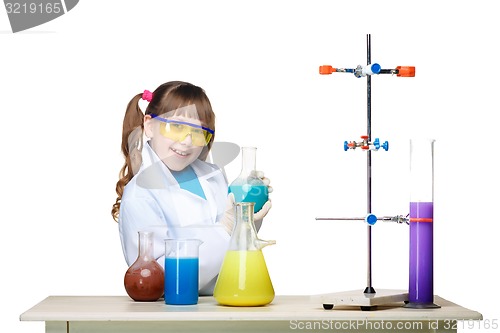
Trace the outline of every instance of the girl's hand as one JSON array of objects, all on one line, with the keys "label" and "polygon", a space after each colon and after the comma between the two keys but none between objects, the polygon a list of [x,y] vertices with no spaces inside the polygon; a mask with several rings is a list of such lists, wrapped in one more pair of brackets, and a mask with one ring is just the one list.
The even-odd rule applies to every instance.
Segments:
[{"label": "girl's hand", "polygon": [[262,171],[256,171],[256,175],[262,180],[265,186],[267,186],[268,190],[268,193],[271,193],[273,190],[272,186],[270,186],[270,179],[264,176],[264,172]]},{"label": "girl's hand", "polygon": [[235,221],[235,211],[234,206],[235,202],[234,195],[233,193],[229,193],[227,197],[227,201],[226,208],[224,215],[221,221],[221,224],[229,235],[231,235],[234,227]]},{"label": "girl's hand", "polygon": [[[268,199],[268,200],[259,211],[254,214],[254,218],[256,229],[259,230],[261,226],[262,222],[264,218],[268,213],[272,206],[271,199]],[[268,192],[270,194],[273,190],[272,186],[270,186],[270,179],[264,176],[264,172],[262,171],[256,171],[257,177],[258,177],[262,180],[265,186],[267,186]]]}]

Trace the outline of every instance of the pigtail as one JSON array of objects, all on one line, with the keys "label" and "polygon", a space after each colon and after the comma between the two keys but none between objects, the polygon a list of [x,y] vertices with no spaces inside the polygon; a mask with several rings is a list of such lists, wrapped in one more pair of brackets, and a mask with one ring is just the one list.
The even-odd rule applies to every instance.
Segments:
[{"label": "pigtail", "polygon": [[144,114],[138,104],[143,94],[138,94],[130,101],[127,107],[123,122],[121,150],[125,160],[125,162],[119,173],[119,179],[115,188],[117,195],[116,201],[113,205],[111,213],[115,221],[118,222],[121,199],[123,194],[124,188],[138,170],[142,162],[141,157],[143,131],[144,129]]}]

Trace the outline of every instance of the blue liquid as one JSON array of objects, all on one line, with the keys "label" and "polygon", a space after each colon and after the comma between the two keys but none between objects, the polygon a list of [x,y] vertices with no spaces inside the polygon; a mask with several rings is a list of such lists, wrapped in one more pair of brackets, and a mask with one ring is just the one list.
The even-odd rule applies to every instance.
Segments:
[{"label": "blue liquid", "polygon": [[199,278],[199,262],[198,258],[165,258],[165,303],[173,305],[188,305],[197,304],[198,300]]},{"label": "blue liquid", "polygon": [[268,199],[268,190],[267,186],[261,185],[252,185],[246,184],[244,185],[233,185],[229,186],[229,193],[233,193],[235,198],[235,202],[255,202],[254,213],[260,211]]}]

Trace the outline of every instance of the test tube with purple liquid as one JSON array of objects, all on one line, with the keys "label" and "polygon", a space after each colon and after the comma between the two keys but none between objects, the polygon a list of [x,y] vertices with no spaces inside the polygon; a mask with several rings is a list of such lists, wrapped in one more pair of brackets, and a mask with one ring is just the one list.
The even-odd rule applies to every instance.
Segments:
[{"label": "test tube with purple liquid", "polygon": [[434,139],[411,139],[410,144],[410,218],[409,222],[410,228],[409,289],[409,301],[406,307],[413,308],[434,308],[439,306],[434,303],[433,278],[433,223],[434,201],[433,189],[434,185]]}]

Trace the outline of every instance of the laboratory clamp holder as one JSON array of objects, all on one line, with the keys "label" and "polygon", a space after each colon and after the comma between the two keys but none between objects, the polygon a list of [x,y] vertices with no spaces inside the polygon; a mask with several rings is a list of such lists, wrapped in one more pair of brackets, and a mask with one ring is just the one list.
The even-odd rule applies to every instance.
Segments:
[{"label": "laboratory clamp holder", "polygon": [[[337,306],[359,306],[362,311],[376,310],[377,306],[404,302],[404,307],[417,309],[438,308],[439,305],[434,304],[433,285],[433,251],[432,247],[433,239],[433,169],[434,139],[410,139],[410,213],[406,215],[386,216],[377,216],[372,213],[372,153],[380,150],[389,151],[389,141],[381,142],[378,137],[372,140],[371,126],[372,122],[371,109],[371,80],[372,76],[383,74],[399,77],[415,77],[415,66],[400,66],[390,69],[383,69],[380,64],[371,61],[371,35],[367,34],[366,42],[367,46],[367,65],[359,65],[355,68],[336,68],[330,65],[323,65],[319,67],[319,74],[326,75],[337,73],[351,73],[357,78],[366,78],[367,88],[367,131],[359,141],[344,141],[343,147],[345,151],[357,149],[366,152],[367,168],[367,213],[365,217],[317,217],[316,220],[364,220],[367,225],[367,285],[365,289],[319,295],[325,310],[330,310]],[[392,222],[410,226],[410,235],[409,286],[408,290],[375,290],[372,283],[372,228],[377,221]]]}]

